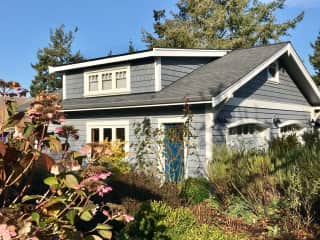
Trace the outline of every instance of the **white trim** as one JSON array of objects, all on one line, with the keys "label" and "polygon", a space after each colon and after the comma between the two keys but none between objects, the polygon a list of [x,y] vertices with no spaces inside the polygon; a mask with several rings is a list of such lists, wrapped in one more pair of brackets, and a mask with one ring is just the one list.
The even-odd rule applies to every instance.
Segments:
[{"label": "white trim", "polygon": [[292,56],[295,61],[298,65],[299,69],[300,69],[307,80],[308,82],[311,86],[314,91],[319,99],[320,99],[320,92],[317,86],[313,80],[311,76],[303,63],[299,57],[295,50],[290,43],[289,45],[288,43],[288,52],[290,56]]},{"label": "white trim", "polygon": [[[137,105],[128,106],[110,107],[92,108],[74,109],[66,110],[62,110],[62,112],[72,112],[83,111],[102,110],[122,109],[139,108],[153,107],[172,106],[176,106],[185,105],[185,103],[163,103],[165,104],[161,104]],[[189,105],[204,104],[208,104],[213,102],[209,101],[200,101],[198,102],[188,102]]]},{"label": "white trim", "polygon": [[271,101],[255,100],[244,98],[232,98],[226,104],[226,105],[243,107],[258,108],[275,109],[280,110],[295,111],[306,112],[312,112],[314,108],[310,106],[295,104],[276,102]]},{"label": "white trim", "polygon": [[247,124],[254,124],[266,129],[269,127],[268,124],[265,123],[257,120],[255,119],[242,119],[237,121],[236,121],[226,125],[227,129],[232,128]]},{"label": "white trim", "polygon": [[66,95],[66,74],[63,74],[62,77],[62,99],[65,100],[67,96]]},{"label": "white trim", "polygon": [[225,99],[233,95],[233,93],[249,81],[251,80],[270,65],[272,63],[288,51],[290,45],[288,44],[280,50],[271,57],[265,61],[238,81],[223,91],[218,95],[217,96],[212,98],[212,102],[213,106],[214,107],[224,100]]},{"label": "white trim", "polygon": [[[186,117],[182,117],[177,117],[159,118],[157,119],[158,123],[157,121],[158,129],[160,129],[162,132],[163,130],[163,124],[176,123],[185,123],[186,121]],[[184,144],[184,178],[186,179],[188,176],[188,169],[187,152],[187,147],[185,143]],[[161,164],[160,168],[163,170],[164,174],[164,179],[162,180],[165,180],[165,158],[163,155],[163,148],[164,147],[160,146],[160,164]]]},{"label": "white trim", "polygon": [[[131,75],[130,73],[131,69],[130,65],[123,65],[121,66],[104,68],[102,69],[91,71],[86,71],[83,73],[84,79],[84,96],[87,97],[93,97],[103,95],[115,95],[127,93],[130,93],[131,87]],[[126,71],[126,87],[124,88],[116,88],[116,82],[115,73],[119,71]],[[106,90],[102,90],[102,82],[101,75],[105,73],[112,73],[112,89]],[[93,74],[98,74],[98,90],[93,92],[94,91],[89,91],[89,81],[88,77]]]},{"label": "white trim", "polygon": [[78,63],[59,66],[55,67],[49,66],[49,74],[53,73],[58,72],[75,69],[90,67],[101,65],[121,62],[150,57],[169,57],[167,56],[174,57],[221,57],[226,55],[230,50],[219,50],[197,49],[185,49],[163,48],[155,48],[149,51],[118,56],[110,57]]},{"label": "white trim", "polygon": [[117,121],[111,120],[100,120],[98,121],[88,121],[86,124],[86,143],[91,143],[91,129],[94,128],[99,128],[99,141],[102,141],[103,137],[102,135],[103,133],[103,128],[111,128],[112,130],[113,141],[115,140],[114,138],[116,135],[116,128],[124,128],[125,130],[125,152],[129,152],[130,145],[129,144],[130,139],[129,138],[129,120],[121,120]]},{"label": "white trim", "polygon": [[205,135],[206,153],[206,159],[207,163],[212,160],[213,135],[214,117],[213,109],[211,108],[206,108],[205,113]]},{"label": "white trim", "polygon": [[279,129],[280,128],[291,125],[297,125],[302,128],[304,127],[304,125],[301,121],[293,120],[289,120],[287,121],[286,121],[282,123],[278,124]]},{"label": "white trim", "polygon": [[157,59],[156,57],[154,62],[155,76],[155,90],[156,92],[161,90],[162,86],[161,81],[161,57],[157,57]]},{"label": "white trim", "polygon": [[275,66],[275,75],[273,78],[270,74],[269,70],[273,63],[270,65],[269,65],[267,73],[268,76],[266,77],[268,77],[267,82],[269,83],[276,84],[280,84],[280,79],[279,68],[280,70],[279,66],[279,62],[277,61],[274,62]]}]

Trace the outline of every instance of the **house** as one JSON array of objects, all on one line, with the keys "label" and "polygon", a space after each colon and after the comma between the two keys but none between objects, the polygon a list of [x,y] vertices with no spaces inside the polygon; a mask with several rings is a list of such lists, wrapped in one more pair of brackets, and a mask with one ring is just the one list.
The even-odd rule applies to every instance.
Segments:
[{"label": "house", "polygon": [[[74,142],[72,147],[78,149],[86,143],[107,139],[121,139],[127,142],[126,149],[129,153],[129,162],[134,160],[135,152],[132,143],[136,142],[134,131],[134,123],[143,121],[145,117],[149,118],[153,127],[161,127],[165,131],[179,128],[185,121],[182,111],[186,97],[193,113],[192,130],[196,137],[197,155],[185,156],[185,150],[180,156],[175,169],[183,169],[182,176],[194,176],[205,173],[207,161],[212,158],[212,144],[224,144],[236,148],[264,148],[272,137],[295,133],[299,135],[311,128],[312,119],[316,116],[316,107],[320,105],[320,93],[290,42],[271,45],[235,50],[187,49],[155,48],[151,50],[88,60],[80,63],[49,67],[50,73],[58,72],[63,73],[63,101],[64,111],[68,117],[66,123],[73,125],[80,130],[80,141]],[[162,165],[166,168],[166,154],[164,154]]]}]

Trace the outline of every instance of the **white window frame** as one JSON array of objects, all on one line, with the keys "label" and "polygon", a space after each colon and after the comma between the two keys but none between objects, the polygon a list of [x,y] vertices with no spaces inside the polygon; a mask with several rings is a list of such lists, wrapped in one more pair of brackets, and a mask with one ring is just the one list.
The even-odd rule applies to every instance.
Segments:
[{"label": "white window frame", "polygon": [[263,129],[261,132],[256,132],[253,134],[242,134],[240,135],[236,134],[237,137],[240,137],[244,139],[249,138],[253,137],[251,136],[256,136],[260,135],[266,139],[266,140],[270,140],[270,126],[267,124],[263,122],[259,121],[255,119],[243,119],[226,125],[226,129],[225,136],[226,143],[228,146],[231,142],[230,137],[234,135],[230,135],[229,132],[230,128],[240,127],[240,126],[249,124],[253,124],[259,126]]},{"label": "white window frame", "polygon": [[106,128],[111,128],[112,130],[112,135],[113,139],[110,140],[115,142],[116,138],[116,128],[124,128],[125,130],[125,143],[124,148],[126,153],[128,153],[130,148],[129,141],[129,121],[127,120],[121,120],[119,121],[101,121],[87,122],[86,131],[86,141],[87,143],[91,143],[91,129],[96,128],[100,129],[99,130],[99,142],[103,142],[103,129]]},{"label": "white window frame", "polygon": [[[121,94],[130,93],[131,87],[130,65],[122,65],[124,66],[115,67],[111,67],[98,70],[90,71],[85,71],[84,74],[84,96],[90,97],[91,96],[106,95],[110,95]],[[124,88],[116,88],[116,72],[120,72],[118,71],[126,71],[126,87]],[[102,74],[106,74],[108,73],[112,73],[112,88],[107,90],[103,90],[102,87]],[[97,73],[98,77],[98,90],[96,91],[90,91],[89,88],[89,76]]]},{"label": "white window frame", "polygon": [[[158,121],[158,129],[162,131],[160,132],[164,132],[164,124],[177,123],[181,123],[185,124],[185,123],[187,119],[186,117],[170,117],[166,118],[159,118]],[[159,166],[160,170],[163,170],[163,179],[161,180],[165,181],[165,157],[163,153],[164,151],[163,146],[160,146],[160,163],[161,165]],[[188,177],[188,166],[187,155],[188,151],[186,143],[184,141],[184,178],[187,179]],[[164,138],[162,139],[163,141],[165,136],[161,136]]]},{"label": "white window frame", "polygon": [[[268,80],[266,80],[270,83],[280,84],[278,83],[280,83],[279,68],[279,63],[280,62],[276,61],[272,63],[268,66],[267,70],[267,74]],[[275,64],[275,68],[276,68],[275,70],[276,72],[274,77],[273,78],[269,72],[269,68],[274,64]]]},{"label": "white window frame", "polygon": [[286,121],[278,125],[278,136],[281,137],[287,136],[293,133],[283,133],[281,132],[281,128],[292,125],[296,125],[300,127],[301,128],[296,131],[295,132],[295,133],[298,138],[302,136],[302,135],[306,129],[303,123],[299,121],[293,120],[290,120]]}]

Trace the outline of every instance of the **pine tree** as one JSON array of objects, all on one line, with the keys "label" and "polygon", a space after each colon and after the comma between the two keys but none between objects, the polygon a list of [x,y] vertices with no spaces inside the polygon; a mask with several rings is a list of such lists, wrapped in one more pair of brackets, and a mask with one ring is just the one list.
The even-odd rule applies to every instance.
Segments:
[{"label": "pine tree", "polygon": [[137,51],[134,46],[133,43],[133,41],[131,40],[129,40],[128,53],[132,53]]},{"label": "pine tree", "polygon": [[311,43],[311,47],[315,50],[314,51],[313,55],[310,55],[309,57],[311,64],[312,64],[315,71],[315,75],[313,77],[314,80],[317,85],[320,85],[320,31],[316,41],[313,43]]},{"label": "pine tree", "polygon": [[32,96],[34,96],[43,91],[53,92],[62,87],[62,78],[60,74],[49,74],[48,70],[48,66],[54,66],[63,64],[74,63],[78,62],[84,59],[81,55],[79,50],[73,54],[71,49],[74,38],[74,34],[79,30],[76,27],[73,31],[65,32],[65,26],[61,25],[60,27],[55,29],[54,31],[50,30],[50,41],[47,47],[38,50],[37,55],[38,60],[35,64],[31,64],[32,68],[36,70],[37,74],[32,81],[30,88],[30,92]]},{"label": "pine tree", "polygon": [[167,18],[165,14],[165,10],[154,11],[154,29],[155,35],[146,31],[142,31],[142,40],[146,43],[149,48],[156,47],[200,48],[232,48],[249,47],[279,41],[281,37],[289,35],[288,31],[293,28],[303,19],[304,14],[303,12],[294,18],[281,23],[278,22],[275,16],[275,11],[284,8],[284,4],[286,0],[275,0],[266,2],[261,0],[180,0],[177,4],[178,9],[178,13],[171,13],[171,18]]}]

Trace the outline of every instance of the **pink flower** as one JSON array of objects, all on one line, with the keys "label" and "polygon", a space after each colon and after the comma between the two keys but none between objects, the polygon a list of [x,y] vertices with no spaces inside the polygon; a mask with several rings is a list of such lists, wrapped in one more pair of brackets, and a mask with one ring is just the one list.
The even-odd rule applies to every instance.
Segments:
[{"label": "pink flower", "polygon": [[57,127],[55,130],[56,133],[58,134],[62,134],[63,132],[63,128],[61,127]]},{"label": "pink flower", "polygon": [[128,223],[134,220],[134,217],[130,215],[124,214],[123,217],[124,217],[124,221],[127,223]]},{"label": "pink flower", "polygon": [[111,191],[113,189],[109,186],[105,186],[101,185],[97,187],[96,192],[97,192],[99,196],[103,197],[103,195]]},{"label": "pink flower", "polygon": [[101,153],[103,150],[103,148],[101,147],[95,147],[95,151],[98,153]]},{"label": "pink flower", "polygon": [[111,218],[111,216],[109,212],[105,210],[104,211],[103,209],[102,214],[108,217],[109,218]]},{"label": "pink flower", "polygon": [[47,115],[48,119],[52,119],[53,117],[53,113],[47,113]]},{"label": "pink flower", "polygon": [[82,147],[80,150],[80,152],[84,154],[88,154],[91,150],[91,147],[87,145],[87,146]]},{"label": "pink flower", "polygon": [[113,151],[109,149],[105,149],[104,154],[108,156],[111,156],[113,153]]},{"label": "pink flower", "polygon": [[6,224],[0,224],[0,239],[3,240],[10,240],[17,235],[15,231],[16,230],[15,226],[11,225],[9,226]]},{"label": "pink flower", "polygon": [[81,190],[79,189],[83,190],[85,186],[84,185],[83,183],[79,183],[81,184],[77,184],[75,188],[76,189],[78,189]]},{"label": "pink flower", "polygon": [[104,180],[111,175],[111,172],[108,172],[104,173],[98,174],[100,179],[103,179]]}]

